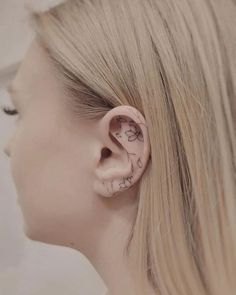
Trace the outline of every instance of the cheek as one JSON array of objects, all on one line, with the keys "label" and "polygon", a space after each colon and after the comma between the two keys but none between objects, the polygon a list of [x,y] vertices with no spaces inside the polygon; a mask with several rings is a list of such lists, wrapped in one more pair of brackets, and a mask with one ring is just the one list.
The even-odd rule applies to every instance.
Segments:
[{"label": "cheek", "polygon": [[50,238],[54,238],[54,242],[57,237],[67,234],[70,227],[74,224],[84,224],[85,219],[88,214],[89,198],[91,198],[91,178],[86,161],[80,161],[86,158],[83,153],[84,147],[72,148],[74,146],[66,144],[67,138],[60,136],[57,130],[50,130],[45,128],[43,132],[37,133],[37,137],[28,127],[27,132],[19,134],[18,139],[15,143],[15,148],[12,160],[12,172],[19,200],[19,204],[22,211],[27,229],[27,235],[36,239],[45,240]]}]

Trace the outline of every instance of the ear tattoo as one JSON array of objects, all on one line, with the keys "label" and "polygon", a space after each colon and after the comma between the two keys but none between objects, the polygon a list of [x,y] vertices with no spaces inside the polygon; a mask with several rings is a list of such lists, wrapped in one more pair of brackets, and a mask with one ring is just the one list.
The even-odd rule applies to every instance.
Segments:
[{"label": "ear tattoo", "polygon": [[134,125],[132,121],[129,121],[129,125],[131,128],[129,130],[125,131],[125,133],[128,137],[128,141],[133,141],[137,139],[140,141],[143,141],[143,136],[141,131],[139,129],[138,131],[137,125]]},{"label": "ear tattoo", "polygon": [[[127,140],[128,142],[132,142],[137,141],[144,142],[143,135],[141,129],[138,125],[143,125],[147,128],[146,124],[142,123],[138,113],[135,113],[132,108],[131,110],[135,115],[138,119],[138,122],[134,122],[133,120],[128,117],[121,116],[117,116],[115,119],[119,127],[119,131],[115,132],[115,136],[120,139]],[[121,191],[128,189],[133,185],[134,177],[133,172],[134,174],[134,167],[143,168],[143,164],[141,159],[138,154],[130,151],[127,151],[128,162],[129,161],[131,165],[131,174],[127,177],[123,178],[122,181],[116,181],[113,179],[109,184],[103,181],[104,186],[105,186],[107,191],[107,195],[111,197],[115,195]]]}]

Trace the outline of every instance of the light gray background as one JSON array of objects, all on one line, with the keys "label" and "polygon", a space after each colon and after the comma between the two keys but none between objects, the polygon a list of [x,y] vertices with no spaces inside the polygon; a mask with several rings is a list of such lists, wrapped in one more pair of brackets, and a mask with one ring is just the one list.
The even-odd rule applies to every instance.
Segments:
[{"label": "light gray background", "polygon": [[[1,111],[0,118],[0,295],[51,295],[55,294],[60,295],[98,295],[106,293],[106,286],[91,264],[80,252],[64,247],[54,246],[29,240],[24,234],[23,227],[23,217],[19,206],[16,200],[16,193],[10,172],[10,160],[3,152],[4,146],[14,129],[14,118],[4,115]],[[10,83],[13,78],[33,36],[33,34],[27,26],[25,21],[26,15],[24,5],[29,2],[38,8],[43,9],[56,4],[61,1],[13,0],[0,0],[0,105],[11,105],[9,98],[4,88]]]}]

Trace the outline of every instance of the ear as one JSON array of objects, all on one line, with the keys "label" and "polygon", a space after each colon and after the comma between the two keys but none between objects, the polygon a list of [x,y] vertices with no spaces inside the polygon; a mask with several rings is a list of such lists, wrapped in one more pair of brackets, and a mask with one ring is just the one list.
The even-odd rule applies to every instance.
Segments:
[{"label": "ear", "polygon": [[94,191],[98,194],[103,196],[110,197],[130,188],[139,180],[146,168],[150,155],[150,141],[146,121],[142,114],[135,108],[130,106],[123,105],[111,109],[99,122],[99,138],[101,138],[103,148],[99,151],[100,155],[95,171]]}]

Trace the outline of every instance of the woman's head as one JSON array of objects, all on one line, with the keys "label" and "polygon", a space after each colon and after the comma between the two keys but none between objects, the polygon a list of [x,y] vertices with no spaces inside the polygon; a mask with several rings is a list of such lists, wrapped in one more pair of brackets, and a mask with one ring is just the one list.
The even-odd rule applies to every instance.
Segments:
[{"label": "woman's head", "polygon": [[[57,76],[57,72],[47,54],[46,50],[38,41],[34,39],[16,75],[11,87],[14,100],[19,115],[14,133],[6,148],[6,152],[11,158],[11,166],[21,206],[26,222],[28,236],[33,239],[51,243],[71,246],[75,245],[83,250],[93,240],[85,238],[88,232],[83,236],[83,229],[88,228],[90,237],[98,234],[107,227],[104,223],[109,224],[109,218],[106,214],[108,207],[118,206],[117,202],[105,202],[102,197],[113,197],[118,196],[119,200],[124,199],[123,204],[135,206],[137,189],[135,186],[138,182],[143,172],[150,155],[150,146],[145,119],[134,107],[124,105],[114,108],[101,118],[93,121],[82,119],[73,115],[68,105],[70,103]],[[81,238],[75,242],[74,238],[78,231]]]},{"label": "woman's head", "polygon": [[[38,35],[28,53],[15,80],[16,85],[21,80],[27,88],[22,114],[11,144],[12,168],[31,237],[46,242],[68,244],[75,232],[82,233],[83,225],[90,226],[92,236],[101,235],[113,215],[117,214],[121,204],[128,209],[124,218],[130,218],[130,235],[128,256],[139,278],[137,292],[142,293],[142,285],[147,277],[159,294],[231,294],[235,287],[236,243],[235,228],[235,123],[233,113],[235,109],[235,68],[233,64],[233,46],[236,36],[225,21],[235,9],[233,3],[229,0],[222,5],[220,1],[201,0],[191,1],[127,0],[71,1],[64,3],[46,12],[32,15]],[[80,241],[82,251],[88,246],[89,238],[85,232]],[[57,239],[63,236],[65,241]]]}]

